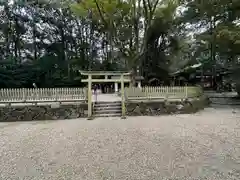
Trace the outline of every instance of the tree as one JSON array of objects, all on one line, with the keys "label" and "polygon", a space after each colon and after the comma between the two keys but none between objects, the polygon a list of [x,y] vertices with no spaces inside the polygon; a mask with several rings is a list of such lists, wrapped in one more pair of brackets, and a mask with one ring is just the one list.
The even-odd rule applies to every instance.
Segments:
[{"label": "tree", "polygon": [[[16,79],[16,86],[23,87],[32,82],[38,83],[40,87],[61,86],[65,84],[72,85],[81,85],[78,69],[89,70],[125,70],[132,71],[134,76],[138,74],[138,68],[146,80],[153,77],[166,80],[169,73],[180,69],[190,64],[207,61],[210,55],[211,62],[217,62],[219,58],[226,64],[236,66],[239,54],[239,10],[239,2],[227,0],[213,0],[200,3],[196,0],[155,0],[151,1],[147,0],[93,0],[75,1],[71,0],[65,1],[37,1],[31,0],[27,2],[23,1],[1,2],[0,7],[1,14],[0,25],[0,48],[1,56],[0,65],[11,67],[12,70],[4,70],[0,73],[7,81],[6,87],[12,87]],[[33,70],[28,74],[38,74],[39,78],[29,75],[27,82],[25,77],[26,73],[17,68],[29,69],[30,65]],[[16,71],[21,80],[17,77],[11,78],[12,71]],[[195,27],[200,27],[203,32],[197,32]],[[189,30],[189,24],[195,31]],[[184,5],[186,10],[181,10]]]},{"label": "tree", "polygon": [[237,50],[239,45],[239,33],[237,33],[239,30],[239,26],[236,21],[239,21],[240,14],[238,9],[240,6],[240,2],[235,0],[223,0],[201,1],[193,0],[195,1],[187,1],[186,8],[187,9],[184,14],[183,18],[188,22],[205,30],[204,32],[199,34],[202,41],[206,41],[208,43],[212,61],[216,61],[215,57],[218,55],[227,56],[228,62],[233,62],[236,57],[240,52]]},{"label": "tree", "polygon": [[125,64],[126,68],[136,74],[137,67],[139,67],[146,78],[149,71],[153,72],[154,77],[157,74],[161,76],[158,69],[163,69],[167,74],[168,70],[167,59],[167,54],[174,53],[179,50],[178,46],[177,33],[173,31],[177,26],[177,19],[175,15],[178,5],[178,1],[170,0],[161,1],[157,0],[153,1],[141,0],[135,1],[137,0],[121,1],[113,0],[109,1],[89,0],[87,1],[81,1],[80,3],[76,3],[71,6],[73,11],[81,17],[86,15],[95,19],[99,23],[102,31],[107,33],[108,44],[111,48],[109,50],[110,54],[116,50],[127,60]]}]

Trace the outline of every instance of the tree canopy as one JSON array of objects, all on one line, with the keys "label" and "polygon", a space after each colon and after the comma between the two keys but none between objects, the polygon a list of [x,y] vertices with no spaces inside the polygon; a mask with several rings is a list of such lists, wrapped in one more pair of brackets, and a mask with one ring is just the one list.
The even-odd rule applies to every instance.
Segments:
[{"label": "tree canopy", "polygon": [[240,55],[240,0],[213,0],[209,1],[187,0],[83,0],[54,1],[46,0],[39,1],[33,0],[28,1],[14,0],[14,1],[0,1],[0,69],[0,87],[31,87],[34,82],[39,87],[81,86],[79,70],[127,70],[137,74],[139,69],[142,76],[147,80],[153,77],[165,80],[170,73],[186,67],[190,64],[202,62],[204,64],[220,64],[226,67],[237,67]]}]

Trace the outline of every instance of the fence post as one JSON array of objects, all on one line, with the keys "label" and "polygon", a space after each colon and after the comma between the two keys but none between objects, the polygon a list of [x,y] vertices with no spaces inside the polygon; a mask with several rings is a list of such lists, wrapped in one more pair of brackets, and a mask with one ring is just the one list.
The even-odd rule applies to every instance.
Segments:
[{"label": "fence post", "polygon": [[121,102],[122,108],[122,119],[125,119],[126,117],[125,101],[124,88],[124,76],[122,73],[121,78],[121,98],[122,104]]},{"label": "fence post", "polygon": [[92,76],[90,73],[88,76],[88,119],[91,120],[92,118]]},{"label": "fence post", "polygon": [[186,84],[185,89],[185,98],[188,98],[188,86]]},{"label": "fence post", "polygon": [[27,93],[28,93],[27,89],[23,89],[23,102],[26,102],[27,100]]}]

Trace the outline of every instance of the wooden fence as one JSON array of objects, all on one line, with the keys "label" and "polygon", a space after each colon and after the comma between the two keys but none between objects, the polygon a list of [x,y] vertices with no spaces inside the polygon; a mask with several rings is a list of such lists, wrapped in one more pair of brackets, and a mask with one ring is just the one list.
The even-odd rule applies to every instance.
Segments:
[{"label": "wooden fence", "polygon": [[164,87],[145,87],[139,88],[135,87],[125,88],[125,93],[126,99],[150,99],[166,98],[170,99],[190,98],[200,96],[202,93],[202,89],[199,87],[179,86],[168,86]]},{"label": "wooden fence", "polygon": [[86,90],[82,88],[44,88],[30,89],[20,88],[18,89],[0,89],[0,103],[14,103],[41,102],[56,102],[56,101],[60,102],[69,101],[81,101],[86,100]]},{"label": "wooden fence", "polygon": [[[81,88],[52,88],[28,89],[0,89],[0,103],[16,103],[49,102],[62,102],[87,101],[87,89]],[[140,88],[136,87],[125,88],[125,95],[126,99],[143,99],[174,98],[188,98],[200,96],[202,93],[202,89],[199,87],[189,87],[144,87]]]}]

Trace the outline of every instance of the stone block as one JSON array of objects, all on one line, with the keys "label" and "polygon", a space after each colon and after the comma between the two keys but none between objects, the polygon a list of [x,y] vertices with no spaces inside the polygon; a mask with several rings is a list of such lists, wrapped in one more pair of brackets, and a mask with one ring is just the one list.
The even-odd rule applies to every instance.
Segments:
[{"label": "stone block", "polygon": [[206,103],[207,99],[204,97],[197,97],[199,98],[181,100],[171,101],[171,102],[166,100],[162,101],[163,100],[155,101],[138,101],[140,102],[134,101],[135,102],[128,101],[126,104],[126,114],[129,116],[157,116],[167,114],[177,114],[190,113],[194,113],[206,107]]},{"label": "stone block", "polygon": [[51,105],[41,106],[37,106],[7,107],[0,107],[0,121],[3,122],[18,121],[47,120],[69,119],[73,119],[87,116],[83,112],[87,110],[87,104],[83,103],[85,104],[69,105],[62,105],[58,107],[55,106],[54,109]]}]

